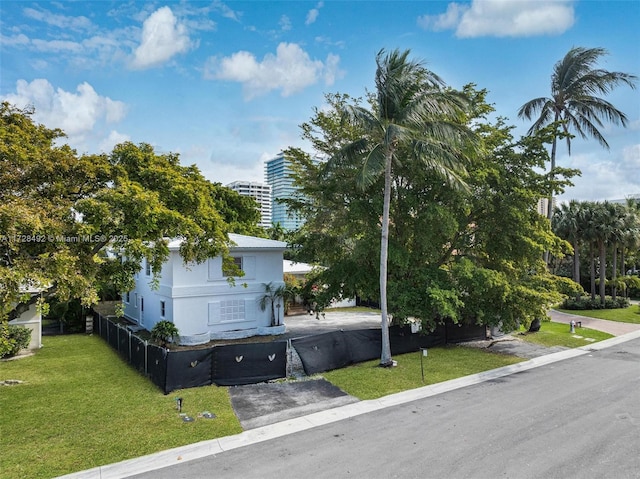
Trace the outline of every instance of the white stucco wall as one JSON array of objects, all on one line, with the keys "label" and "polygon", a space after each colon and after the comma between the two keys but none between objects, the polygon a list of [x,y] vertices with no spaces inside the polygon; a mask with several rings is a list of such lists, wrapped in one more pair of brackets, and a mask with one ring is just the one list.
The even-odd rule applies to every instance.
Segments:
[{"label": "white stucco wall", "polygon": [[[144,264],[136,279],[136,287],[129,295],[129,303],[124,297],[125,316],[149,330],[160,320],[165,319],[173,322],[186,342],[189,337],[202,339],[207,335],[214,337],[222,337],[224,332],[235,331],[252,331],[271,326],[271,313],[270,304],[263,312],[259,306],[260,297],[264,294],[265,284],[272,282],[274,287],[284,285],[282,258],[284,243],[281,249],[242,248],[236,247],[231,249],[231,256],[241,257],[244,276],[235,278],[235,284],[229,282],[222,272],[222,261],[220,257],[212,258],[205,263],[184,265],[177,250],[171,251],[170,258],[163,268],[158,288],[153,290],[149,283],[153,277],[147,276]],[[165,305],[165,316],[161,317],[161,300]],[[280,321],[283,322],[283,311],[280,307]]]},{"label": "white stucco wall", "polygon": [[37,310],[36,305],[30,305],[28,310],[21,314],[20,317],[9,322],[10,325],[22,326],[31,330],[31,337],[29,345],[27,349],[32,350],[42,348],[42,320],[41,315]]}]

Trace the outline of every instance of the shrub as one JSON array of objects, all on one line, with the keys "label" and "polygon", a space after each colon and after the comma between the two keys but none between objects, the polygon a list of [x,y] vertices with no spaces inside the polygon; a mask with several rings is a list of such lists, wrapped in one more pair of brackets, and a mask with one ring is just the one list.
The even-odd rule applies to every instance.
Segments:
[{"label": "shrub", "polygon": [[624,276],[622,280],[625,282],[626,288],[627,296],[631,297],[636,298],[640,297],[640,277],[636,276],[632,276]]},{"label": "shrub", "polygon": [[553,276],[554,285],[560,294],[567,296],[574,297],[578,297],[586,293],[585,292],[582,286],[571,279],[566,277],[558,276]]},{"label": "shrub", "polygon": [[629,306],[629,299],[618,296],[615,301],[610,297],[606,296],[604,305],[601,301],[599,297],[592,299],[589,297],[569,298],[565,299],[561,305],[561,309],[576,310],[608,309],[614,309],[625,308]]},{"label": "shrub", "polygon": [[0,326],[0,358],[17,354],[21,350],[27,348],[31,339],[31,330],[21,326],[9,325],[3,322]]},{"label": "shrub", "polygon": [[172,341],[179,337],[179,331],[177,327],[171,322],[167,320],[162,320],[155,324],[151,331],[151,339],[159,344],[165,348],[171,340]]}]

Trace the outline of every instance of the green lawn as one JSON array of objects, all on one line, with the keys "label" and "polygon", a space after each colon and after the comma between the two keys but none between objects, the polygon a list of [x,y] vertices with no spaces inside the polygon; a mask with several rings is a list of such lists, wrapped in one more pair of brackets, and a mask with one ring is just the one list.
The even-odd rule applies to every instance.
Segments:
[{"label": "green lawn", "polygon": [[[20,385],[0,386],[0,479],[48,478],[144,455],[166,449],[241,432],[241,427],[232,409],[227,388],[213,386],[178,391],[165,396],[160,390],[126,363],[98,336],[70,335],[43,338],[44,347],[32,357],[0,363],[0,380],[15,379],[26,382]],[[217,419],[197,419],[192,423],[184,423],[178,415],[175,399],[178,395],[184,398],[183,411],[194,416],[200,412],[209,411],[217,415]]]},{"label": "green lawn", "polygon": [[[569,348],[573,348],[587,345],[597,341],[608,339],[615,336],[606,333],[586,328],[575,327],[575,333],[570,333],[570,326],[566,324],[546,321],[542,323],[540,331],[534,333],[522,332],[518,337],[526,341],[550,347],[557,346],[564,346]],[[577,338],[574,336],[580,336],[583,338]],[[595,341],[588,341],[592,339]]]},{"label": "green lawn", "polygon": [[[48,478],[144,455],[170,448],[239,433],[242,429],[232,409],[227,388],[213,386],[176,391],[166,396],[155,386],[126,363],[98,336],[72,335],[44,337],[44,347],[33,356],[13,361],[0,362],[0,380],[21,379],[25,384],[0,387],[0,479],[27,478]],[[460,346],[430,348],[426,358],[417,352],[397,356],[398,367],[387,369],[378,367],[378,359],[322,374],[330,381],[350,394],[361,399],[370,399],[524,361],[520,358]],[[542,332],[525,336],[526,340],[544,340],[549,345],[563,344],[572,347],[588,344],[583,340],[575,345],[566,325],[544,322]],[[193,423],[183,423],[175,407],[176,396],[184,398],[184,412],[196,417],[199,412],[210,411],[217,415],[216,419],[197,418]],[[578,334],[600,340],[610,336],[584,328],[576,330]],[[425,382],[422,381],[421,360],[424,367]]]},{"label": "green lawn", "polygon": [[635,304],[626,308],[593,310],[568,310],[556,308],[554,309],[565,313],[613,321],[640,324],[640,305]]},{"label": "green lawn", "polygon": [[[379,360],[375,360],[357,364],[349,367],[323,373],[323,377],[349,394],[363,400],[379,398],[394,393],[444,381],[520,362],[525,360],[514,356],[491,353],[484,350],[459,346],[429,348],[427,357],[422,357],[419,352],[410,353],[394,357],[398,362],[398,366],[394,368],[379,368]],[[425,382],[422,381],[421,360],[424,367]]]}]

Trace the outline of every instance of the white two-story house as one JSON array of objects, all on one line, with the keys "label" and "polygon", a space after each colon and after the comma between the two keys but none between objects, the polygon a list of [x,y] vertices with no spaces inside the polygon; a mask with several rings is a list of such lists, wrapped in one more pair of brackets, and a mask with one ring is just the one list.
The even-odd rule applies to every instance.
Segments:
[{"label": "white two-story house", "polygon": [[[283,253],[286,247],[285,242],[234,234],[229,234],[229,239],[233,244],[230,248],[230,254],[245,276],[234,278],[234,284],[223,274],[221,257],[211,258],[204,263],[185,265],[178,251],[181,242],[175,240],[169,243],[170,256],[167,262],[163,265],[158,288],[151,287],[152,273],[149,265],[145,263],[137,275],[135,289],[123,295],[125,317],[150,331],[157,322],[164,320],[172,321],[179,330],[181,344],[203,344],[213,339],[233,339],[260,335],[285,333],[283,316],[277,318],[278,326],[271,326],[271,304],[262,311],[259,300],[265,295],[265,285],[271,283],[274,288],[284,285],[283,276]],[[281,304],[275,309],[283,315],[284,309]]]}]

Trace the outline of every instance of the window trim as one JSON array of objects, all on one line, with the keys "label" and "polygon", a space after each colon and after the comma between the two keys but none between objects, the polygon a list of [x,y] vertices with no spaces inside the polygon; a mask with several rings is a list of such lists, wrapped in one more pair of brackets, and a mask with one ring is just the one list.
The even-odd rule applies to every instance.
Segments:
[{"label": "window trim", "polygon": [[[244,272],[243,265],[244,267],[244,261],[243,256],[231,256],[235,265],[237,266],[239,270]],[[231,274],[227,274],[223,268],[222,275],[224,278],[235,277],[239,277]]]}]

